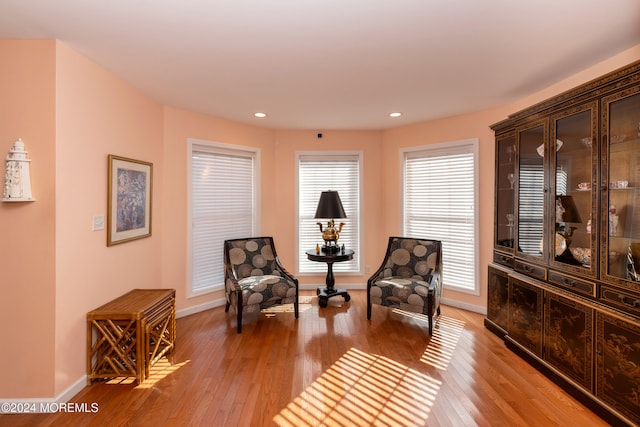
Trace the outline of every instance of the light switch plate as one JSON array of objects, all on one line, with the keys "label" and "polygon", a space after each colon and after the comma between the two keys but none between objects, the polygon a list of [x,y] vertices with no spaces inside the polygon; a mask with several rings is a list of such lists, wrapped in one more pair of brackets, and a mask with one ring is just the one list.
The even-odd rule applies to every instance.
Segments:
[{"label": "light switch plate", "polygon": [[92,226],[92,230],[95,231],[104,230],[105,226],[105,219],[104,215],[94,215],[93,217]]}]

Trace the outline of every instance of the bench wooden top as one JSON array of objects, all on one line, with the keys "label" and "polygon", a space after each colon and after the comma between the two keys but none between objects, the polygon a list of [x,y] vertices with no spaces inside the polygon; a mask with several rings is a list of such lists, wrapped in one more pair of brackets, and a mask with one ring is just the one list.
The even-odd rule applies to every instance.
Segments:
[{"label": "bench wooden top", "polygon": [[100,317],[118,315],[124,315],[128,317],[142,318],[146,312],[152,309],[159,303],[169,298],[175,298],[175,289],[135,289],[87,313],[88,320]]}]

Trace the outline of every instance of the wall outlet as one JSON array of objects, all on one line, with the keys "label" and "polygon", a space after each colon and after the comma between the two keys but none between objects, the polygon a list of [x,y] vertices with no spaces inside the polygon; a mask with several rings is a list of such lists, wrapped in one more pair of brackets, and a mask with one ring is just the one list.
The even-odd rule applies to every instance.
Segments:
[{"label": "wall outlet", "polygon": [[105,226],[105,219],[104,215],[95,215],[93,216],[92,225],[92,231],[97,231],[104,230]]},{"label": "wall outlet", "polygon": [[365,270],[366,274],[370,274],[371,273],[371,269],[370,265],[366,265],[365,268]]}]

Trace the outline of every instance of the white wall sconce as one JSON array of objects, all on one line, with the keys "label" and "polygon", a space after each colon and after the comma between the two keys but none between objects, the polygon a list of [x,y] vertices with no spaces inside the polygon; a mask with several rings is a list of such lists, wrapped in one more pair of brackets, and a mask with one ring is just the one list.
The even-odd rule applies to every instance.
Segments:
[{"label": "white wall sconce", "polygon": [[27,158],[27,152],[24,144],[20,137],[9,150],[9,153],[6,158],[6,166],[4,194],[3,202],[15,202],[34,201],[31,190],[30,173],[30,164],[31,160]]}]

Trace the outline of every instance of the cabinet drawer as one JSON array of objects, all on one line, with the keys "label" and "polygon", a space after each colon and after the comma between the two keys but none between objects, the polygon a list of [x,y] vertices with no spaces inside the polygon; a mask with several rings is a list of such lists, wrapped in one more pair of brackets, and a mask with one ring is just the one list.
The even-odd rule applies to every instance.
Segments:
[{"label": "cabinet drawer", "polygon": [[538,279],[543,281],[546,280],[546,269],[542,267],[527,263],[519,260],[514,260],[514,269],[519,272]]},{"label": "cabinet drawer", "polygon": [[494,256],[493,259],[495,263],[506,266],[512,268],[514,267],[514,261],[513,256],[497,252],[494,252]]},{"label": "cabinet drawer", "polygon": [[590,282],[582,280],[572,277],[564,275],[554,271],[550,271],[548,277],[548,281],[552,283],[579,293],[590,297],[595,298],[596,294],[596,288],[595,283]]},{"label": "cabinet drawer", "polygon": [[621,308],[626,311],[631,311],[633,314],[640,315],[640,295],[626,291],[622,291],[612,287],[604,286],[601,287],[601,293],[600,298],[602,302]]}]

